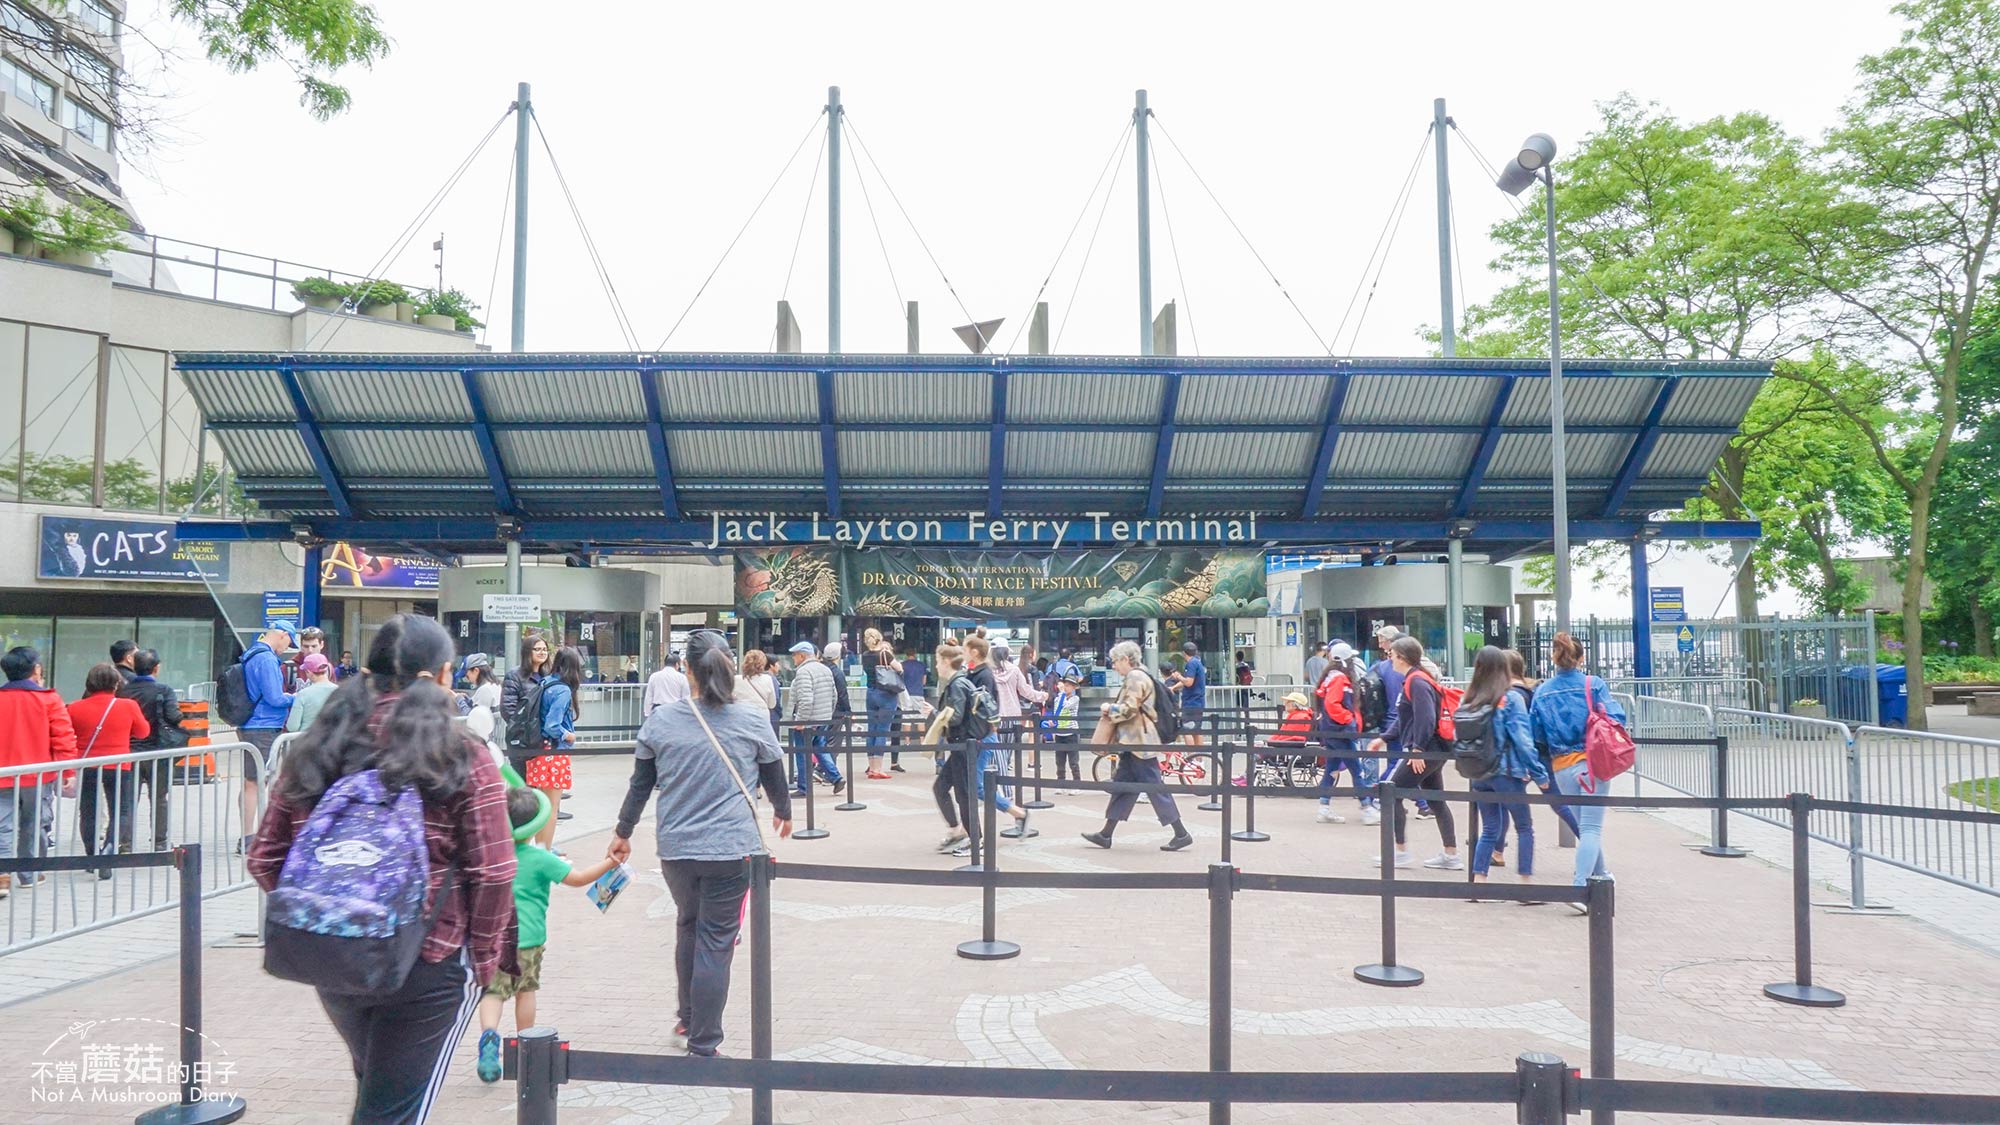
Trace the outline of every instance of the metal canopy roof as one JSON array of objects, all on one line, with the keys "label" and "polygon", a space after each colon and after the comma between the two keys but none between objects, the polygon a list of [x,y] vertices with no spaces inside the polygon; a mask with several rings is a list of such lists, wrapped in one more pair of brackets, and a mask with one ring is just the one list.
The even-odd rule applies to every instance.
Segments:
[{"label": "metal canopy roof", "polygon": [[[1306,524],[1401,520],[1547,523],[1551,509],[1546,360],[695,354],[517,354],[383,355],[180,353],[175,361],[246,492],[276,517],[313,526],[414,525],[427,521],[591,522],[595,531],[644,521],[705,522],[715,513],[848,516],[986,513],[991,516],[1091,512],[1143,517],[1228,513]],[[1629,522],[1680,505],[1700,488],[1770,370],[1765,363],[1566,361],[1564,369],[1572,519]]]}]

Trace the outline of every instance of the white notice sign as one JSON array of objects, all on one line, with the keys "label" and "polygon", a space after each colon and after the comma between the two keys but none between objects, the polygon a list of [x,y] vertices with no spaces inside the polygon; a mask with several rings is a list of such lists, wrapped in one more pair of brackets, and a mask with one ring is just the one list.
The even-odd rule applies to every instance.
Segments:
[{"label": "white notice sign", "polygon": [[482,621],[488,623],[532,623],[540,620],[542,616],[542,596],[535,594],[484,594],[482,598]]}]

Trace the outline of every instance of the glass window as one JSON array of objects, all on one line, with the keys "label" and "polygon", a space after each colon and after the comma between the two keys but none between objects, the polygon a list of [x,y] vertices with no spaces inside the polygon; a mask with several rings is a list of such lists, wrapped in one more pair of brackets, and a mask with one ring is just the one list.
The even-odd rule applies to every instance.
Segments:
[{"label": "glass window", "polygon": [[94,469],[99,336],[33,326],[28,332],[26,410],[23,460],[25,498],[63,503],[87,504],[91,501]]},{"label": "glass window", "polygon": [[72,97],[66,103],[69,118],[68,127],[85,141],[101,149],[109,150],[111,146],[111,126],[107,119],[82,105]]},{"label": "glass window", "polygon": [[77,0],[70,9],[79,24],[88,30],[102,36],[111,37],[116,35],[117,27],[117,18],[110,9],[92,0]]},{"label": "glass window", "polygon": [[50,659],[53,646],[53,620],[47,617],[0,616],[0,652],[24,645],[32,646],[40,652],[45,662]]},{"label": "glass window", "polygon": [[216,514],[220,509],[219,483],[213,470],[204,470],[201,463],[204,454],[213,461],[217,456],[213,437],[204,438],[199,410],[184,381],[170,374],[167,381],[162,473],[167,511],[178,513],[186,511],[199,495],[201,500],[198,511]]},{"label": "glass window", "polygon": [[113,96],[113,66],[92,52],[72,46],[64,49],[71,77],[79,84],[92,90],[108,99]]},{"label": "glass window", "polygon": [[216,628],[212,621],[181,619],[142,619],[138,623],[136,641],[141,647],[155,649],[162,658],[157,678],[183,692],[191,684],[215,679],[212,657]]},{"label": "glass window", "polygon": [[[55,87],[32,71],[9,59],[0,59],[0,89],[38,106],[44,114],[53,116],[55,112]],[[11,15],[15,10],[9,4],[5,9]],[[13,21],[9,19],[10,30]]]},{"label": "glass window", "polygon": [[162,461],[163,394],[166,376],[166,354],[158,351],[114,346],[111,350],[110,384],[105,423],[104,505],[109,508],[140,511],[160,511],[160,473]]},{"label": "glass window", "polygon": [[62,617],[57,619],[52,659],[45,654],[45,666],[52,677],[46,685],[60,692],[65,699],[73,700],[81,696],[86,675],[92,666],[109,660],[109,647],[115,640],[136,638],[135,620],[131,618],[102,618]]},{"label": "glass window", "polygon": [[22,387],[27,329],[21,323],[0,321],[0,499],[18,500],[22,433],[21,420]]}]

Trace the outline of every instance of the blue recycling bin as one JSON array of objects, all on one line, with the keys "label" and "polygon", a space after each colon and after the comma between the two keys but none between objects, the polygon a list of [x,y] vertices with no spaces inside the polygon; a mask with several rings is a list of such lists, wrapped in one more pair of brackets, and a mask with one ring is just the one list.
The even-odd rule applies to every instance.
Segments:
[{"label": "blue recycling bin", "polygon": [[1876,680],[1878,692],[1878,710],[1880,724],[1886,726],[1907,726],[1908,696],[1906,667],[1902,665],[1881,664],[1876,667]]}]

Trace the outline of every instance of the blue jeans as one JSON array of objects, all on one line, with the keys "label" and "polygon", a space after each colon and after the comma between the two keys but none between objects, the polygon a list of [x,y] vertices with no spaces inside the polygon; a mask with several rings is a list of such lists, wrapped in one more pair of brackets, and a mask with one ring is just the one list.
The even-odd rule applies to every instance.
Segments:
[{"label": "blue jeans", "polygon": [[828,735],[825,727],[793,728],[791,735],[793,747],[793,787],[795,793],[804,793],[810,784],[811,763],[817,764],[820,773],[831,782],[838,783],[843,779],[832,754],[821,749],[827,745]]},{"label": "blue jeans", "polygon": [[[1602,826],[1606,809],[1601,805],[1579,805],[1572,808],[1577,821],[1577,853],[1573,886],[1584,886],[1589,877],[1608,875],[1602,844]],[[1582,783],[1588,771],[1587,762],[1580,761],[1574,765],[1557,771],[1555,777],[1558,790],[1565,795],[1585,795]]]},{"label": "blue jeans", "polygon": [[[1516,869],[1521,876],[1533,874],[1534,836],[1530,805],[1477,802],[1481,822],[1481,833],[1474,850],[1472,872],[1483,876],[1488,873],[1494,852],[1501,846],[1507,822],[1511,818],[1519,836]],[[1526,793],[1525,780],[1503,776],[1497,777],[1471,782],[1469,788],[1474,792],[1517,794]]]},{"label": "blue jeans", "polygon": [[[1549,806],[1560,822],[1567,827],[1573,837],[1579,835],[1577,818],[1570,805],[1554,804]],[[1499,841],[1495,846],[1495,852],[1504,852],[1506,845],[1506,823],[1501,824]],[[1555,786],[1553,784],[1540,788],[1543,794],[1556,792]]]},{"label": "blue jeans", "polygon": [[880,748],[890,745],[891,735],[899,717],[899,696],[870,688],[866,697],[868,745],[872,756],[880,757]]},{"label": "blue jeans", "polygon": [[[989,736],[982,744],[975,763],[975,797],[982,802],[985,798],[987,781],[986,772],[988,765],[996,760],[1000,754],[997,744],[997,736]],[[1014,806],[1005,787],[999,787],[996,792],[995,801],[997,809],[1002,812],[1008,812]]]},{"label": "blue jeans", "polygon": [[1318,787],[1322,792],[1318,802],[1323,806],[1330,805],[1330,796],[1325,792],[1334,787],[1340,774],[1345,771],[1351,774],[1356,789],[1364,792],[1357,793],[1358,804],[1365,809],[1376,804],[1375,798],[1364,793],[1376,784],[1372,768],[1373,760],[1338,756],[1331,754],[1336,749],[1352,750],[1352,742],[1344,740],[1329,740],[1326,744],[1328,755],[1323,760],[1324,764]]}]

